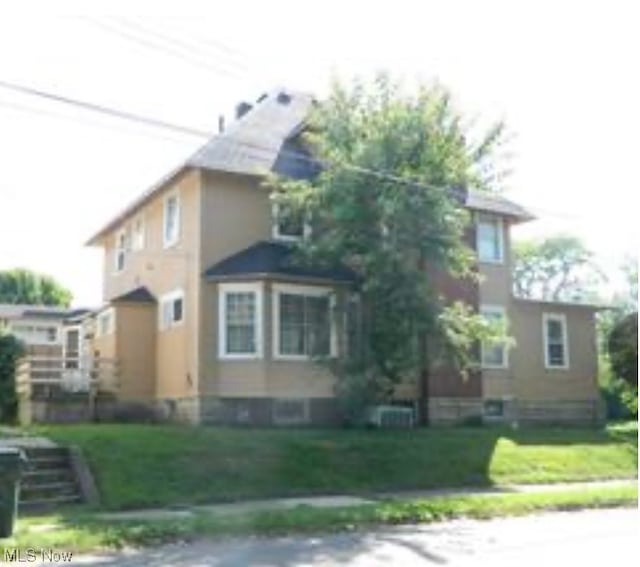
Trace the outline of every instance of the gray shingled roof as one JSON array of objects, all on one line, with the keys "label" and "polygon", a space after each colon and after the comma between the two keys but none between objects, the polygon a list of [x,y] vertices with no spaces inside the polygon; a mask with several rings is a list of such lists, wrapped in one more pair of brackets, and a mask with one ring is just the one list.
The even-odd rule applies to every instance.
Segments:
[{"label": "gray shingled roof", "polygon": [[[94,244],[103,236],[139,209],[151,198],[182,172],[189,168],[194,168],[257,176],[264,175],[272,171],[295,177],[304,177],[305,170],[312,170],[314,166],[309,160],[295,157],[302,154],[302,149],[292,140],[301,130],[314,102],[313,95],[277,88],[271,94],[261,97],[243,117],[233,123],[222,133],[214,136],[182,164],[171,171],[134,201],[89,240],[87,244]],[[467,202],[468,208],[494,212],[510,216],[517,220],[529,220],[534,217],[518,205],[500,196],[470,192]]]},{"label": "gray shingled roof", "polygon": [[111,303],[120,302],[147,303],[156,303],[156,299],[154,295],[144,286],[140,286],[116,297],[111,299]]},{"label": "gray shingled roof", "polygon": [[471,209],[481,211],[503,214],[511,217],[515,220],[523,221],[532,220],[535,218],[531,213],[521,206],[508,199],[505,198],[500,195],[473,190],[469,190],[466,201],[466,206]]},{"label": "gray shingled roof", "polygon": [[256,277],[269,275],[274,276],[284,276],[345,282],[355,282],[357,278],[355,273],[345,266],[336,266],[323,268],[300,265],[294,262],[293,249],[290,245],[268,241],[261,241],[218,262],[210,267],[204,272],[204,276],[211,280],[235,276],[249,276]]},{"label": "gray shingled roof", "polygon": [[206,169],[253,175],[263,175],[273,170],[284,143],[298,130],[308,115],[313,103],[313,97],[306,93],[287,91],[280,89],[256,103],[250,111],[234,123],[222,134],[214,137],[187,161],[187,165]]},{"label": "gray shingled roof", "polygon": [[89,309],[71,308],[64,308],[53,306],[40,306],[24,304],[0,304],[0,318],[5,319],[18,319],[22,318],[37,319],[64,319],[77,316],[89,312]]}]

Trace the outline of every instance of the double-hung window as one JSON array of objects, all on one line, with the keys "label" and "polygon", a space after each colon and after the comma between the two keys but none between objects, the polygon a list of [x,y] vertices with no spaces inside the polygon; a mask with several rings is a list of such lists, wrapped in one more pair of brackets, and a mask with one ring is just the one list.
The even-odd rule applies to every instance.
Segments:
[{"label": "double-hung window", "polygon": [[[482,366],[485,368],[506,368],[508,365],[508,353],[505,341],[498,338],[496,341],[483,341],[481,345],[481,352]],[[506,330],[506,315],[504,307],[498,306],[481,306],[481,315],[493,326],[498,330]]]},{"label": "double-hung window", "polygon": [[237,284],[221,284],[219,290],[219,358],[226,359],[260,358],[262,354],[262,283],[239,283]]},{"label": "double-hung window", "polygon": [[145,231],[144,220],[142,216],[139,216],[134,219],[132,229],[132,249],[136,251],[143,250],[145,243]]},{"label": "double-hung window", "polygon": [[477,252],[479,261],[489,263],[502,263],[504,259],[504,255],[503,222],[501,217],[494,215],[478,213],[476,219],[476,230]]},{"label": "double-hung window", "polygon": [[569,358],[568,345],[566,316],[562,314],[545,313],[543,316],[543,324],[545,367],[549,369],[567,369],[569,366]]},{"label": "double-hung window", "polygon": [[184,318],[184,294],[182,290],[176,290],[172,292],[164,295],[160,299],[160,328],[161,330],[170,328],[183,322]]},{"label": "double-hung window", "polygon": [[281,358],[304,359],[314,357],[335,356],[335,333],[333,328],[331,312],[332,298],[330,291],[325,288],[318,288],[307,286],[287,286],[283,285],[274,287],[274,358]]},{"label": "double-hung window", "polygon": [[165,248],[175,245],[179,241],[180,231],[180,204],[179,195],[176,193],[172,193],[165,198],[164,203],[163,232],[163,242]]},{"label": "double-hung window", "polygon": [[116,239],[115,254],[115,271],[120,272],[124,270],[126,261],[126,256],[128,251],[129,245],[129,240],[127,232],[125,230],[121,230],[117,235]]}]

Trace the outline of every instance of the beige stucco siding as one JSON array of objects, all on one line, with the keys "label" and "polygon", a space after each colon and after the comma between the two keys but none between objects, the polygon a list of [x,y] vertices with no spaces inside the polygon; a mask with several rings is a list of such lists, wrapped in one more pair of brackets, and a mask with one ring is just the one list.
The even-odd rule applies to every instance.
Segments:
[{"label": "beige stucco siding", "polygon": [[[198,252],[200,248],[201,194],[201,172],[187,169],[139,211],[131,215],[102,239],[105,248],[104,269],[104,296],[106,301],[144,285],[160,301],[163,295],[179,290],[184,291],[184,321],[180,324],[167,330],[158,330],[158,317],[155,322],[157,331],[156,358],[155,362],[156,378],[155,393],[157,397],[186,397],[196,394],[199,371],[198,330],[200,319],[200,284],[201,266]],[[133,221],[142,217],[144,224],[144,246],[142,250],[131,250],[127,255],[124,271],[115,272],[115,259],[116,239],[122,229],[132,230]],[[178,242],[166,249],[163,242],[164,208],[165,198],[171,194],[179,195],[180,206],[180,228]],[[140,366],[146,363],[142,360],[134,364]]]},{"label": "beige stucco siding", "polygon": [[147,400],[153,398],[155,391],[156,355],[156,340],[157,317],[155,304],[145,303],[141,304],[128,303],[116,305],[116,351],[118,362],[119,387],[118,396],[125,400],[136,399]]},{"label": "beige stucco siding", "polygon": [[[513,304],[512,319],[513,332],[518,345],[511,351],[510,356],[515,385],[515,391],[519,400],[526,401],[554,400],[561,401],[596,400],[598,396],[597,379],[597,351],[594,316],[594,312],[591,308],[514,300]],[[543,313],[565,314],[567,323],[569,369],[545,369],[543,327]]]},{"label": "beige stucco siding", "polygon": [[254,178],[220,173],[204,172],[203,177],[202,208],[201,213],[202,231],[200,257],[204,269],[230,255],[240,251],[261,240],[271,239],[271,208],[268,191],[260,185],[260,181]]}]

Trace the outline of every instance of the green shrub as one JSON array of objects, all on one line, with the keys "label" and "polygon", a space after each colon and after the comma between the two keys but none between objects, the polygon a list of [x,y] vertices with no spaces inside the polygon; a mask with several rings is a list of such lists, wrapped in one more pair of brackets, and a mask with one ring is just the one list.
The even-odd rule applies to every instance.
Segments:
[{"label": "green shrub", "polygon": [[15,389],[15,373],[17,361],[24,352],[24,348],[21,342],[11,335],[3,334],[0,330],[0,422],[12,422],[15,420],[17,408],[17,401]]}]

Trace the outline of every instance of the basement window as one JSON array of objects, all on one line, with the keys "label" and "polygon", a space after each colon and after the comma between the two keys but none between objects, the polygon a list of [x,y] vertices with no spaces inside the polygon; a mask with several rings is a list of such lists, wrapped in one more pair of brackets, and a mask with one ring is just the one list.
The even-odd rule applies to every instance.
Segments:
[{"label": "basement window", "polygon": [[492,418],[500,418],[504,417],[504,401],[501,399],[487,399],[484,403],[484,413],[485,417]]},{"label": "basement window", "polygon": [[274,424],[283,425],[287,425],[304,424],[309,422],[309,402],[305,399],[276,399],[273,401],[272,416]]}]

